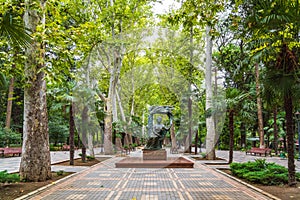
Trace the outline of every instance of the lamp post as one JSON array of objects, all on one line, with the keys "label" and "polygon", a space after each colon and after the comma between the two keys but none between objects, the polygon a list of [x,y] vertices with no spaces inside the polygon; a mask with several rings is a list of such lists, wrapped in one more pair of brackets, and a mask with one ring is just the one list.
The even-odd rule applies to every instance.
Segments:
[{"label": "lamp post", "polygon": [[297,122],[298,137],[298,157],[297,161],[300,161],[300,113],[298,110],[295,114]]}]

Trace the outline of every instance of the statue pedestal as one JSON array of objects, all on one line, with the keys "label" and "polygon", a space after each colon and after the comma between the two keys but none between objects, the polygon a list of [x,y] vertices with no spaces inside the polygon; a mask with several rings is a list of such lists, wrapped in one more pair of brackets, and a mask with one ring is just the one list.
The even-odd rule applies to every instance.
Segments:
[{"label": "statue pedestal", "polygon": [[167,153],[165,149],[154,150],[144,149],[143,150],[143,160],[167,160]]}]

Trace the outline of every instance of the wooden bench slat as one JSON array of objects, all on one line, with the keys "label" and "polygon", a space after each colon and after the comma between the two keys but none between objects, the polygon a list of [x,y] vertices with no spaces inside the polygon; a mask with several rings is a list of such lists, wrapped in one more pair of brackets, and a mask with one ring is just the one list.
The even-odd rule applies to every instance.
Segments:
[{"label": "wooden bench slat", "polygon": [[14,155],[20,156],[22,153],[22,149],[20,148],[14,148],[7,147],[3,148],[0,148],[0,154],[3,158],[4,157],[8,155],[9,155],[16,156]]},{"label": "wooden bench slat", "polygon": [[246,151],[246,154],[248,154],[248,153],[252,155],[254,154],[255,155],[259,154],[261,156],[263,153],[266,157],[268,153],[271,157],[271,149],[267,148],[262,148],[252,147],[251,149]]}]

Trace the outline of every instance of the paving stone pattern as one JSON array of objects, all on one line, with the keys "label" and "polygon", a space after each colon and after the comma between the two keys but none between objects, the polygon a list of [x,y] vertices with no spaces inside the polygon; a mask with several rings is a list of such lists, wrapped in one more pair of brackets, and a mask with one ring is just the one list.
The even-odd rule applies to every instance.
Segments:
[{"label": "paving stone pattern", "polygon": [[115,168],[115,163],[121,159],[120,157],[116,157],[107,160],[75,175],[74,176],[56,184],[43,191],[32,196],[28,196],[26,199],[41,199],[45,200],[62,199],[90,200],[94,199],[101,200],[200,200],[236,200],[254,200],[258,199],[263,200],[269,198],[219,173],[212,169],[198,163],[191,169],[156,169],[134,168]]}]

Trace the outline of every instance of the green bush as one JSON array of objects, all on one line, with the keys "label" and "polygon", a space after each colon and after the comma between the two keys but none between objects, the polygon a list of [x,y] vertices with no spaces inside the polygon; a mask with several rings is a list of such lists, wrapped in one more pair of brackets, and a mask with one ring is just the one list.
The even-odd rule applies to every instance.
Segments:
[{"label": "green bush", "polygon": [[[94,156],[86,155],[86,159],[89,160],[94,160],[96,158]],[[77,154],[81,157],[82,157],[82,153]]]},{"label": "green bush", "polygon": [[133,143],[132,146],[133,147],[138,147],[138,144],[137,143]]},{"label": "green bush", "polygon": [[20,178],[18,174],[11,174],[7,172],[7,170],[3,171],[0,171],[0,182],[3,183],[12,183],[19,182],[20,180]]},{"label": "green bush", "polygon": [[[244,163],[231,163],[230,166],[231,171],[234,176],[245,179],[251,182],[255,183],[259,183],[265,185],[276,185],[287,184],[288,182],[288,170],[284,167],[280,165],[273,163],[267,163],[265,159],[257,159],[257,160]],[[296,173],[296,176],[297,180],[300,180],[300,173]]]},{"label": "green bush", "polygon": [[48,123],[49,129],[49,137],[50,143],[54,143],[55,145],[55,146],[60,143],[66,143],[69,135],[69,128],[66,121],[62,121],[62,119],[58,117],[51,116],[49,120],[49,125]]},{"label": "green bush", "polygon": [[[0,123],[0,147],[13,146],[21,146],[22,138],[21,139],[21,134],[13,131],[13,130],[4,128],[2,123]],[[15,145],[12,145],[13,144]]]},{"label": "green bush", "polygon": [[64,171],[62,170],[60,170],[56,172],[57,176],[62,176],[64,173]]},{"label": "green bush", "polygon": [[53,144],[50,144],[50,151],[60,151],[61,149],[61,147],[57,146],[53,146]]},{"label": "green bush", "polygon": [[87,155],[86,158],[89,160],[95,160],[95,157]]}]

